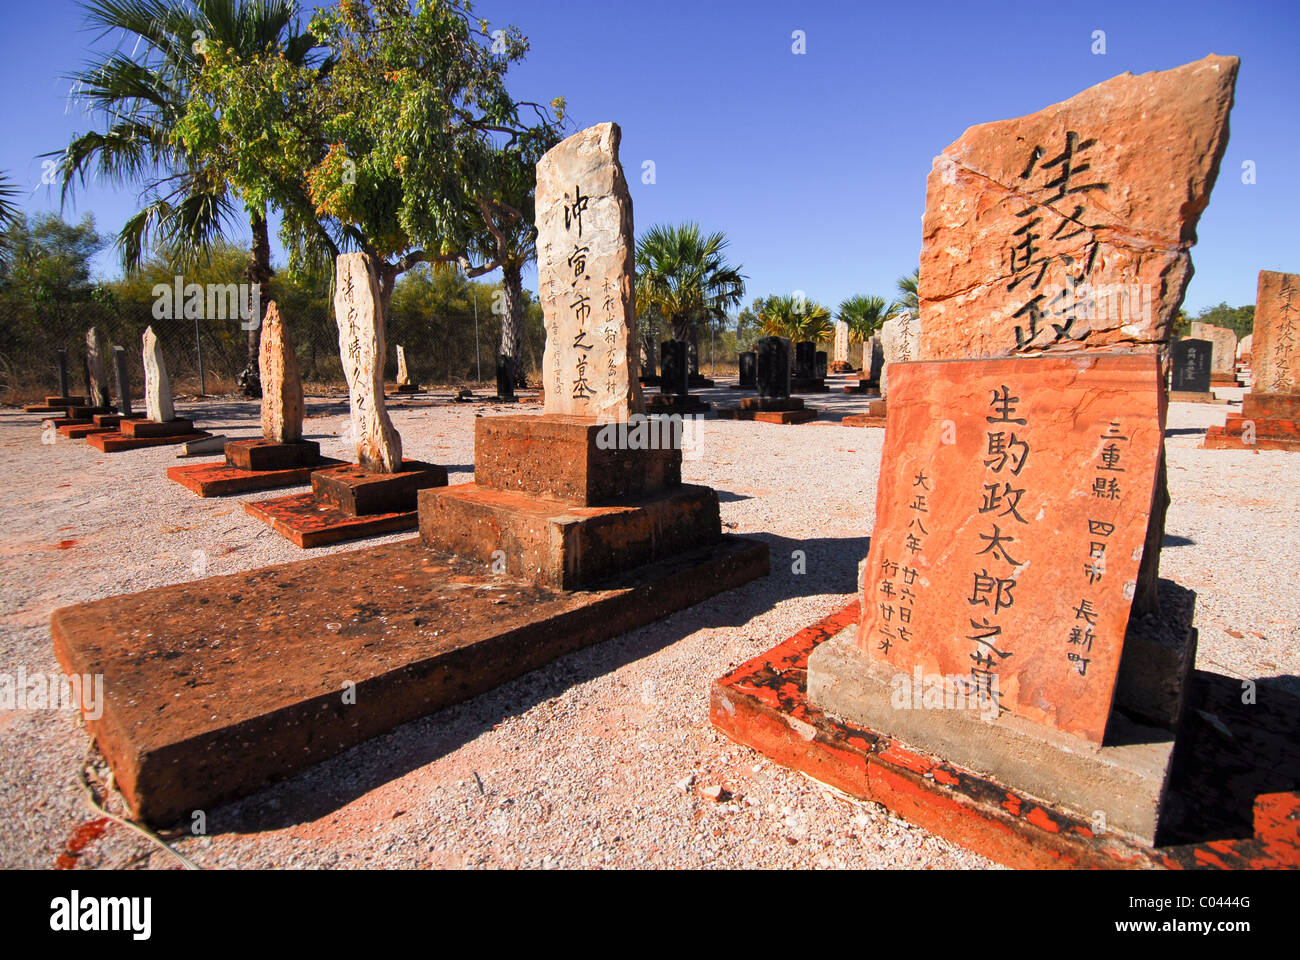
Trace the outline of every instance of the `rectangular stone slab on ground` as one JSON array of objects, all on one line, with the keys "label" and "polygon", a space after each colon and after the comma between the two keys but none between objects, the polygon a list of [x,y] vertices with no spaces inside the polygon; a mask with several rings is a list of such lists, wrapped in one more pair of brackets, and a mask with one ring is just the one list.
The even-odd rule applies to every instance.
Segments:
[{"label": "rectangular stone slab on ground", "polygon": [[873,532],[862,587],[866,603],[859,642],[866,655],[908,675],[915,667],[965,685],[972,696],[991,696],[1005,712],[1099,744],[1105,733],[1146,534],[1163,442],[1164,419],[1157,361],[1154,356],[1093,355],[1089,356],[905,363],[892,366],[888,418]]},{"label": "rectangular stone slab on ground", "polygon": [[[395,727],[464,700],[576,650],[643,625],[767,574],[767,545],[730,536],[723,541],[641,569],[615,587],[570,594],[489,573],[483,565],[428,551],[416,539],[61,608],[50,618],[56,656],[67,673],[103,674],[105,700],[102,717],[85,721],[136,815],[160,826],[260,788]],[[347,684],[355,685],[354,703],[344,702]]]},{"label": "rectangular stone slab on ground", "polygon": [[210,436],[209,432],[192,430],[186,433],[158,435],[129,435],[123,431],[92,434],[85,438],[88,444],[106,453],[113,453],[152,447],[183,444]]},{"label": "rectangular stone slab on ground", "polygon": [[228,462],[197,464],[171,467],[166,470],[167,477],[202,497],[216,497],[305,484],[310,482],[311,474],[316,470],[342,465],[343,461],[330,458],[320,458],[318,463],[308,466],[251,470],[233,466]]},{"label": "rectangular stone slab on ground", "polygon": [[893,813],[1011,868],[1242,869],[1300,867],[1300,795],[1293,788],[1300,771],[1300,701],[1283,690],[1258,704],[1242,705],[1240,680],[1208,673],[1193,675],[1162,827],[1162,846],[1154,847],[1106,828],[1092,817],[1061,810],[990,778],[911,748],[874,730],[829,717],[807,699],[806,678],[809,656],[823,643],[861,619],[856,600],[721,677],[712,686],[709,711],[712,724],[732,740],[848,794],[883,805]]},{"label": "rectangular stone slab on ground", "polygon": [[395,473],[380,473],[363,469],[358,464],[343,464],[309,471],[312,492],[282,498],[244,503],[245,512],[263,521],[287,539],[304,549],[382,534],[414,529],[418,526],[417,492],[428,487],[447,485],[448,474],[444,467],[418,461],[402,460],[403,471]]}]

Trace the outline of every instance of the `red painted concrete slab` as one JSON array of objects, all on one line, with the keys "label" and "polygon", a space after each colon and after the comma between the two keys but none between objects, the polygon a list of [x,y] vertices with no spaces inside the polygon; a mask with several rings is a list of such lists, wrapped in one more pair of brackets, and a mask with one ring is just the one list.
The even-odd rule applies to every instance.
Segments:
[{"label": "red painted concrete slab", "polygon": [[[1240,680],[1203,673],[1195,675],[1167,804],[1172,812],[1161,829],[1170,838],[1154,848],[1113,832],[1097,833],[1097,825],[933,756],[916,753],[901,743],[870,730],[827,717],[806,700],[807,657],[817,645],[860,620],[859,604],[855,601],[713,682],[710,701],[710,721],[730,738],[790,767],[860,798],[879,803],[908,820],[1005,865],[1020,868],[1102,868],[1229,869],[1300,868],[1300,702],[1293,696],[1270,689],[1267,703],[1242,706]],[[1207,716],[1232,732],[1227,737]]]},{"label": "red painted concrete slab", "polygon": [[150,447],[181,444],[211,436],[206,430],[171,436],[150,436],[129,437],[118,431],[92,434],[85,438],[88,444],[106,453],[120,452]]},{"label": "red painted concrete slab", "polygon": [[418,510],[374,514],[358,516],[352,515],[325,501],[319,500],[311,492],[281,498],[243,503],[245,511],[263,522],[301,548],[309,548],[385,534],[416,529],[418,525]]},{"label": "red painted concrete slab", "polygon": [[340,465],[344,461],[328,458],[322,458],[315,466],[268,470],[248,470],[235,467],[223,462],[170,467],[166,471],[168,478],[184,486],[201,497],[217,497],[304,484],[309,483],[312,471]]}]

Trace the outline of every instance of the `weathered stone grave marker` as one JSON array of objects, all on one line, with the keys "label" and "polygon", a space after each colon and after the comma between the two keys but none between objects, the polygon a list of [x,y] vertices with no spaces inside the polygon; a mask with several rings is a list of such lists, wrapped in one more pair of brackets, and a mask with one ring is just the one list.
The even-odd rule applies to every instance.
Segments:
[{"label": "weathered stone grave marker", "polygon": [[262,389],[261,408],[261,438],[227,441],[222,446],[224,462],[170,467],[167,476],[202,497],[218,496],[291,486],[308,482],[314,470],[341,465],[341,460],[320,457],[319,442],[304,439],[302,433],[305,405],[303,390],[295,352],[277,303],[271,300],[265,311],[259,345],[259,372]]},{"label": "weathered stone grave marker", "polygon": [[1300,450],[1300,337],[1300,274],[1261,271],[1259,275],[1253,337],[1251,347],[1252,389],[1243,396],[1241,413],[1228,414],[1226,425],[1208,428],[1203,447],[1213,449],[1267,449]]},{"label": "weathered stone grave marker", "polygon": [[[830,781],[860,783],[853,737],[938,762],[983,786],[964,795],[978,813],[964,819],[1005,823],[1009,800],[1019,809],[1031,799],[1080,817],[1096,817],[1148,847],[1156,837],[1195,651],[1194,602],[1169,602],[1177,587],[1155,587],[1165,510],[1163,355],[1191,270],[1189,249],[1223,155],[1237,64],[1235,58],[1211,57],[1173,71],[1115,78],[1031,116],[973,127],[936,159],[929,178],[919,281],[920,329],[897,317],[882,328],[887,425],[870,551],[861,571],[858,622],[807,653],[807,715],[827,717],[811,750]],[[929,817],[927,798],[951,817],[954,774],[907,791],[903,807]],[[868,782],[896,784],[907,763],[871,753]],[[743,698],[749,694],[724,680],[718,697]],[[1015,823],[1025,850],[1043,843]],[[749,708],[730,699],[732,715]]]},{"label": "weathered stone grave marker", "polygon": [[[342,363],[349,390],[351,435],[355,440],[356,463],[310,469],[311,493],[246,503],[243,508],[300,547],[308,548],[416,527],[418,490],[447,484],[445,467],[403,457],[402,441],[386,410],[383,379],[385,350],[384,318],[378,268],[368,253],[343,253],[337,258],[334,305]],[[287,353],[281,348],[277,354],[287,363]]]},{"label": "weathered stone grave marker", "polygon": [[119,417],[114,423],[115,429],[90,434],[85,437],[89,444],[105,452],[119,452],[149,447],[178,445],[210,436],[206,431],[196,430],[190,419],[176,416],[170,381],[161,345],[151,327],[147,327],[142,337],[142,355],[144,375],[145,417]]}]

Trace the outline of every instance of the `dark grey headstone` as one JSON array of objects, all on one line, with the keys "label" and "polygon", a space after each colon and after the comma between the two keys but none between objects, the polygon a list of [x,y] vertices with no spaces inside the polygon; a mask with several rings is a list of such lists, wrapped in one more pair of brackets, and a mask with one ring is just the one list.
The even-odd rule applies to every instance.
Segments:
[{"label": "dark grey headstone", "polygon": [[756,387],[757,365],[757,354],[752,351],[739,353],[738,361],[739,365],[739,386],[751,388]]},{"label": "dark grey headstone", "polygon": [[507,400],[515,400],[514,387],[515,380],[514,373],[514,364],[511,358],[504,354],[496,354],[496,371],[497,393],[498,399]]},{"label": "dark grey headstone", "polygon": [[644,354],[645,360],[642,375],[648,377],[652,377],[656,376],[657,366],[657,356],[654,342],[647,338],[644,343]]},{"label": "dark grey headstone", "polygon": [[757,342],[757,361],[756,366],[757,384],[760,397],[786,398],[790,396],[790,340],[779,337],[764,337]]},{"label": "dark grey headstone", "polygon": [[113,347],[113,355],[114,371],[118,401],[118,413],[125,417],[131,415],[129,371],[126,353],[124,346],[117,345]]},{"label": "dark grey headstone", "polygon": [[58,368],[58,395],[61,397],[68,397],[70,392],[69,378],[67,360],[67,350],[62,348],[57,350]]},{"label": "dark grey headstone", "polygon": [[825,351],[817,351],[815,355],[815,361],[814,365],[815,375],[816,379],[825,379],[827,374],[828,356]]},{"label": "dark grey headstone", "polygon": [[871,339],[870,366],[868,373],[868,379],[873,382],[879,382],[884,365],[883,349],[879,335],[873,335]]},{"label": "dark grey headstone", "polygon": [[684,396],[688,394],[689,377],[688,346],[684,341],[671,340],[662,342],[660,350],[661,357],[660,362],[661,377],[660,386],[660,394]]},{"label": "dark grey headstone", "polygon": [[1212,342],[1200,339],[1183,339],[1171,343],[1172,390],[1191,392],[1206,392],[1210,390]]},{"label": "dark grey headstone", "polygon": [[814,379],[815,373],[815,343],[808,341],[801,341],[794,344],[795,351],[794,378],[802,380]]}]

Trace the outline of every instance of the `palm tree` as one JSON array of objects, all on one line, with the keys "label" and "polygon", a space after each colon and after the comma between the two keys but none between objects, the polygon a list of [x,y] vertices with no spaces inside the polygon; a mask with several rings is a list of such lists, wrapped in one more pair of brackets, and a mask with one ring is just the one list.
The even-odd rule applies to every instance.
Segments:
[{"label": "palm tree", "polygon": [[[180,148],[175,133],[203,62],[207,43],[217,43],[243,57],[275,48],[290,62],[306,62],[316,44],[311,34],[298,31],[296,0],[82,0],[88,26],[119,37],[119,47],[97,58],[73,77],[73,96],[103,121],[104,128],[75,136],[65,149],[49,155],[58,157],[64,200],[91,175],[119,185],[141,183],[141,209],[126,221],[116,239],[127,271],[138,268],[151,245],[166,248],[179,266],[205,260],[212,246],[235,221],[241,205],[252,234],[247,281],[265,285],[272,279],[266,203],[234,194],[213,158],[196,157]],[[257,358],[261,324],[248,331],[248,365],[241,378],[247,394],[258,395]]]},{"label": "palm tree", "polygon": [[767,299],[758,315],[765,335],[785,337],[793,341],[818,341],[829,337],[832,327],[830,310],[816,301],[808,301],[801,297],[787,296],[774,296]]},{"label": "palm tree", "polygon": [[870,338],[886,320],[902,307],[906,309],[906,304],[892,303],[888,302],[882,297],[866,295],[855,295],[841,302],[837,310],[837,318],[848,325],[851,338],[855,341],[864,342]]},{"label": "palm tree", "polygon": [[918,293],[919,267],[910,274],[899,278],[897,282],[897,289],[901,296],[897,306],[909,315],[913,320],[919,316],[919,300]]},{"label": "palm tree", "polygon": [[7,174],[0,173],[0,264],[6,263],[8,255],[6,234],[11,223],[18,217],[19,209],[11,198],[17,197],[19,193],[17,186],[10,180]]},{"label": "palm tree", "polygon": [[686,223],[679,226],[656,225],[638,240],[636,253],[637,269],[636,294],[639,314],[658,319],[667,324],[674,340],[688,343],[693,355],[698,355],[698,328],[701,323],[722,322],[726,317],[728,307],[740,305],[744,292],[744,276],[726,261],[724,254],[728,241],[721,231],[703,237],[697,223]]}]

